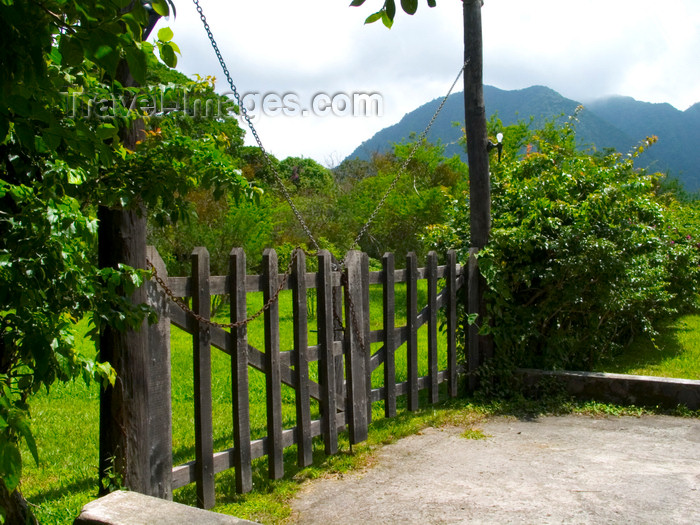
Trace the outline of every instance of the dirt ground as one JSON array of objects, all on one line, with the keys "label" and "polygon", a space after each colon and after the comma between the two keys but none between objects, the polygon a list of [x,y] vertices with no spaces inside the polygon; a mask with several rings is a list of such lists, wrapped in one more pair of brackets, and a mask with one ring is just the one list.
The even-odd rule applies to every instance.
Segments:
[{"label": "dirt ground", "polygon": [[452,428],[430,429],[380,449],[373,467],[336,478],[315,480],[308,483],[293,505],[296,522],[305,524],[406,523],[576,523],[700,524],[700,420],[660,416],[596,418],[572,415],[521,420],[497,416],[478,427],[487,437],[481,440],[461,437],[462,429]]}]

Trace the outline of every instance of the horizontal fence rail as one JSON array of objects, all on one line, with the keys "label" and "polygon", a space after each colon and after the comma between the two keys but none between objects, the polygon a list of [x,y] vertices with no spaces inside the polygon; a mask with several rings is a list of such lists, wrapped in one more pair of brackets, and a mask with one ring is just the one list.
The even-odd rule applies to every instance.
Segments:
[{"label": "horizontal fence rail", "polygon": [[[339,271],[330,253],[322,250],[317,257],[318,271],[308,273],[305,253],[296,251],[288,279],[279,273],[276,251],[265,250],[261,275],[246,275],[246,253],[237,247],[230,252],[228,276],[210,276],[209,255],[204,247],[193,250],[191,277],[169,277],[155,248],[149,248],[148,256],[162,284],[150,281],[148,291],[149,301],[159,314],[159,322],[148,329],[153,349],[150,384],[159,388],[152,401],[156,416],[151,423],[151,475],[165,498],[175,489],[196,482],[198,505],[208,509],[215,504],[214,474],[234,468],[236,491],[243,493],[252,489],[252,461],[267,456],[269,477],[276,480],[284,474],[283,449],[297,444],[297,462],[301,468],[312,464],[312,439],[321,435],[326,455],[338,452],[338,433],[347,429],[351,444],[366,440],[374,402],[383,401],[386,418],[397,414],[397,397],[405,395],[408,411],[419,409],[419,391],[427,390],[429,404],[438,402],[440,384],[446,383],[449,396],[457,396],[458,369],[456,344],[458,292],[465,286],[465,271],[456,261],[455,251],[448,251],[444,265],[439,265],[436,252],[428,254],[424,268],[418,268],[416,254],[408,254],[405,269],[395,269],[394,254],[384,254],[381,271],[370,271],[368,255],[360,252],[347,253],[344,272]],[[172,467],[172,424],[170,390],[170,324],[192,335],[193,346],[195,461]],[[231,356],[232,420],[233,448],[214,451],[212,403],[212,347]],[[267,419],[267,436],[251,440],[249,376],[251,368],[264,373]],[[248,294],[262,291],[264,303],[270,303],[264,314],[264,349],[249,344],[247,326]],[[273,300],[279,289],[292,291],[293,337],[291,348],[281,348],[279,301]],[[211,317],[211,297],[218,295],[230,296],[230,329],[203,321]],[[282,384],[294,389],[296,424],[291,428],[282,427]],[[396,284],[406,284],[406,325],[396,326]],[[382,312],[370,311],[370,289],[382,288]],[[397,351],[405,345],[405,366],[400,371],[407,379],[397,382]],[[439,336],[445,337],[446,369],[439,369]],[[190,312],[168,300],[168,296],[192,301]],[[311,297],[316,301],[316,320],[310,319],[307,306]],[[419,306],[419,284],[424,279],[427,301]],[[318,402],[319,419],[311,419],[311,400]],[[417,375],[425,363],[419,363],[419,355],[427,359],[427,375]],[[318,382],[311,379],[309,371],[312,365],[318,369]],[[419,342],[419,330],[426,324],[426,341]],[[317,344],[309,345],[309,331],[316,331]],[[441,332],[437,319],[441,309],[445,329]],[[372,319],[381,319],[381,329],[372,329]],[[380,380],[378,375],[372,373],[383,366]]]}]

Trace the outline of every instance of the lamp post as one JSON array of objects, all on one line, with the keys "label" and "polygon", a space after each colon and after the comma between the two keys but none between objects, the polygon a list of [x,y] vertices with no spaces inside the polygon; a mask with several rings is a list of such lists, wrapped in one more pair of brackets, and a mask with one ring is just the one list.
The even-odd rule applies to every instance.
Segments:
[{"label": "lamp post", "polygon": [[497,133],[496,138],[497,142],[495,143],[489,140],[487,144],[487,151],[489,152],[495,148],[497,149],[498,159],[499,164],[501,160],[502,151],[503,147],[503,133]]}]

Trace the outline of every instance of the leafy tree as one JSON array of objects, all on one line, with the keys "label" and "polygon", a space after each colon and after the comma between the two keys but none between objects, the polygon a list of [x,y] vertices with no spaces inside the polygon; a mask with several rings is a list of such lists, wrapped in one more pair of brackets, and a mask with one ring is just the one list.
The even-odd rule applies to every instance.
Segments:
[{"label": "leafy tree", "polygon": [[[116,80],[127,66],[137,82],[146,83],[149,65],[153,65],[153,47],[143,39],[152,17],[169,13],[165,0],[143,3],[124,0],[26,1],[1,0],[0,5],[0,64],[4,72],[0,84],[0,447],[0,522],[23,523],[31,519],[18,489],[21,476],[20,440],[25,440],[36,461],[39,457],[30,430],[30,397],[57,381],[95,377],[107,383],[115,381],[113,369],[93,356],[78,355],[73,348],[73,325],[89,311],[96,330],[105,324],[119,330],[139,325],[148,312],[144,305],[132,305],[128,297],[146,276],[146,272],[124,267],[98,269],[96,261],[97,206],[140,210],[146,205],[161,222],[186,215],[186,196],[193,187],[209,187],[217,193],[246,194],[250,189],[224,151],[231,145],[221,136],[184,137],[175,127],[152,128],[141,136],[136,148],[126,149],[120,131],[149,116],[141,104],[143,93]],[[173,32],[161,29],[154,48],[168,66],[176,62],[177,46],[170,41]]]},{"label": "leafy tree", "polygon": [[338,199],[338,210],[339,222],[344,225],[348,238],[345,244],[352,243],[354,238],[371,215],[405,163],[405,170],[395,183],[395,188],[387,197],[366,234],[360,241],[360,248],[374,257],[380,257],[386,251],[405,253],[414,251],[421,255],[427,252],[427,247],[423,240],[423,234],[426,227],[444,222],[446,209],[461,187],[466,187],[467,173],[466,165],[457,157],[447,159],[443,158],[444,148],[441,144],[433,145],[423,141],[407,165],[406,160],[414,146],[414,141],[395,145],[394,154],[376,155],[371,160],[372,167],[369,171],[376,171],[377,176],[364,176],[364,168],[357,183]]}]

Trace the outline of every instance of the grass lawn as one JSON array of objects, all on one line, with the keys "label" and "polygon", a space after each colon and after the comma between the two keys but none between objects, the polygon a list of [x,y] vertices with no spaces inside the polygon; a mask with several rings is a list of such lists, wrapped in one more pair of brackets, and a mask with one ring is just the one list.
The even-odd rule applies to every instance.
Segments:
[{"label": "grass lawn", "polygon": [[[465,437],[479,436],[471,427],[487,414],[510,413],[514,410],[534,412],[577,411],[612,414],[641,413],[641,409],[616,407],[597,403],[572,404],[567,401],[513,407],[506,403],[481,404],[469,399],[446,400],[435,406],[428,405],[422,391],[420,412],[411,413],[406,410],[404,396],[398,399],[399,416],[390,420],[384,419],[382,402],[373,404],[373,422],[368,440],[350,449],[346,434],[340,435],[340,451],[336,456],[325,457],[320,437],[314,440],[314,465],[301,470],[297,468],[295,446],[285,449],[285,478],[277,481],[268,480],[266,457],[255,461],[254,468],[254,487],[251,493],[243,495],[235,494],[233,470],[217,474],[217,505],[213,510],[265,523],[277,523],[289,517],[290,509],[288,504],[303,480],[348,470],[371,461],[371,452],[375,447],[414,433],[427,426],[454,424],[465,429]],[[33,506],[41,524],[67,524],[72,522],[83,505],[96,497],[97,488],[99,387],[77,382],[57,385],[47,394],[40,394],[32,404],[33,426],[41,461],[37,468],[28,452],[24,450],[23,492]],[[636,341],[634,348],[604,370],[612,372],[700,378],[700,316],[684,316],[665,326],[656,341],[658,348]],[[173,401],[173,448],[175,465],[194,459],[194,446],[191,336],[172,327]],[[230,357],[213,349],[214,450],[220,450],[232,446]],[[253,439],[266,434],[266,421],[263,374],[251,369],[251,424]],[[282,349],[291,348],[291,293],[284,292],[280,304]],[[292,389],[283,387],[285,429],[295,425],[294,394]],[[371,293],[373,315],[372,329],[381,328],[381,293],[376,287]],[[259,348],[263,347],[262,318],[249,326],[250,343]],[[175,491],[174,499],[191,505],[195,503],[194,484]],[[419,375],[427,374],[426,333],[424,326],[418,335],[422,354]],[[397,352],[397,381],[405,380],[405,346]],[[397,305],[403,305],[406,285],[397,285]],[[441,369],[445,368],[446,352],[442,340],[439,352]],[[383,371],[380,367],[372,376],[375,386],[381,383]],[[397,326],[405,323],[405,310],[397,310]],[[252,297],[251,312],[262,303],[262,297]],[[95,351],[88,343],[82,343],[81,351],[87,353]],[[419,292],[419,304],[425,304],[425,287]],[[315,344],[316,332],[309,332],[309,344]],[[312,416],[317,417],[318,405],[312,402]],[[317,373],[314,364],[309,372],[313,378]],[[440,399],[447,399],[443,388]],[[224,321],[227,311],[219,319]],[[80,325],[82,332],[88,327]]]},{"label": "grass lawn", "polygon": [[[83,505],[95,497],[97,490],[98,437],[99,421],[99,386],[78,381],[67,384],[56,384],[49,393],[40,393],[32,403],[33,428],[40,454],[41,465],[36,466],[27,450],[23,453],[24,466],[22,490],[42,523],[71,523]],[[356,462],[356,455],[350,455],[347,435],[340,436],[341,453],[333,458],[325,458],[321,438],[315,438],[315,465],[300,474],[295,464],[296,452],[293,446],[285,450],[285,480],[272,483],[266,477],[266,457],[256,461],[254,476],[255,492],[243,497],[234,493],[232,471],[217,475],[217,496],[220,503],[216,510],[264,519],[276,520],[288,510],[284,504],[277,510],[273,501],[286,495],[285,485],[294,486],[300,477],[317,475],[325,468],[343,469]],[[173,447],[174,465],[194,460],[194,425],[192,337],[173,326],[171,336],[172,367]],[[212,348],[214,437],[215,451],[232,447],[230,356]],[[373,438],[379,442],[410,434],[426,423],[418,423],[423,419],[433,421],[436,416],[431,408],[417,416],[406,413],[404,400],[399,399],[398,408],[403,415],[389,423],[381,421],[375,424]],[[249,380],[251,396],[251,432],[253,440],[266,435],[265,376],[251,367]],[[292,348],[292,319],[291,292],[283,292],[280,297],[280,336],[282,350]],[[282,385],[284,427],[289,428],[295,426],[294,390]],[[374,286],[370,292],[373,312],[372,330],[382,327],[381,287]],[[260,349],[264,348],[263,318],[249,324],[249,342]],[[405,324],[405,284],[397,284],[396,288],[397,302],[396,325]],[[418,375],[427,375],[427,327],[422,327],[418,334],[422,352]],[[175,491],[174,500],[195,505],[194,484]],[[397,351],[397,381],[406,380],[406,345]],[[249,294],[249,314],[262,306],[262,294]],[[77,336],[80,343],[79,351],[87,355],[94,353],[94,345]],[[446,345],[443,337],[439,345],[440,370],[446,368]],[[384,370],[380,366],[371,377],[375,387],[382,383]],[[374,403],[373,418],[379,421],[383,416],[383,403]],[[419,287],[419,304],[426,303],[426,286],[424,280]],[[310,322],[309,345],[316,344],[315,326]],[[316,363],[310,363],[310,376],[317,381],[318,373]],[[312,401],[312,418],[318,418],[318,402]],[[87,322],[81,322],[78,327],[79,334],[87,332]],[[216,320],[227,322],[228,311],[223,311]],[[372,348],[375,352],[382,344],[376,343]],[[265,504],[255,502],[262,497]]]},{"label": "grass lawn", "polygon": [[615,357],[612,362],[603,363],[598,371],[627,374],[656,376],[700,380],[700,315],[685,315],[669,321],[660,328],[659,333],[653,341],[648,337],[639,337],[620,355]]}]

